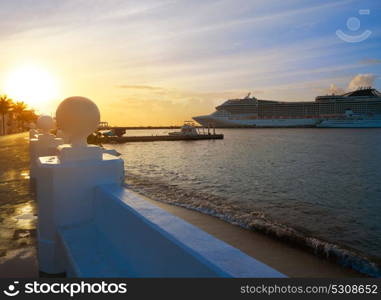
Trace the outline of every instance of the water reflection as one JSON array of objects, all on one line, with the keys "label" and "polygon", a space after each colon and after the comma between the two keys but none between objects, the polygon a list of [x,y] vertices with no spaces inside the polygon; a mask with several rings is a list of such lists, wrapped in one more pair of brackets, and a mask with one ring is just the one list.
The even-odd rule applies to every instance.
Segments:
[{"label": "water reflection", "polygon": [[[381,225],[379,219],[381,191],[379,187],[381,157],[380,130],[370,130],[279,129],[249,130],[243,129],[224,129],[225,139],[220,141],[195,141],[132,143],[111,146],[122,154],[128,179],[138,185],[147,196],[166,198],[175,203],[208,209],[217,208],[221,214],[227,213],[226,218],[246,216],[248,212],[263,213],[269,218],[294,228],[298,228],[329,241],[349,246],[380,258],[381,236]],[[137,130],[126,133],[130,135],[151,135],[152,131]],[[153,134],[164,134],[165,130],[155,130]]]}]

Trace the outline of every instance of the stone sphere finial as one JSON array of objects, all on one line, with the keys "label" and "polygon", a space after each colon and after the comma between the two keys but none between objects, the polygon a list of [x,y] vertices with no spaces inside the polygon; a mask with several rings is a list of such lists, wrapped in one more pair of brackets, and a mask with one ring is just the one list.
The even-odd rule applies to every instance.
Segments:
[{"label": "stone sphere finial", "polygon": [[55,124],[53,118],[50,116],[46,115],[42,115],[38,118],[37,123],[37,127],[43,131],[45,133],[49,133],[50,130],[53,129]]},{"label": "stone sphere finial", "polygon": [[75,96],[77,97],[69,97],[61,102],[56,111],[56,117],[57,127],[63,131],[69,138],[73,147],[82,147],[87,145],[86,139],[88,135],[94,132],[98,127],[100,119],[100,113],[96,104],[92,101],[84,97]]}]

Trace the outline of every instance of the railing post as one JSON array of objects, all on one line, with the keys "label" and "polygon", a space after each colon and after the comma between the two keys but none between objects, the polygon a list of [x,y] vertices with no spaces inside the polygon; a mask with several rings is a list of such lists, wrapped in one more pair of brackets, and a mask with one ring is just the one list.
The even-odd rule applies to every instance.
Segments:
[{"label": "railing post", "polygon": [[36,125],[34,123],[30,123],[29,128],[30,128],[29,131],[29,139],[33,139],[37,138],[38,132],[38,130],[36,130]]},{"label": "railing post", "polygon": [[94,145],[87,145],[86,140],[87,136],[96,130],[100,119],[100,114],[98,108],[91,100],[81,97],[72,97],[64,100],[57,109],[56,114],[57,125],[68,137],[72,144],[63,144],[57,148],[57,156],[39,157],[38,166],[41,170],[44,180],[44,184],[37,184],[38,214],[38,230],[39,266],[41,271],[52,274],[64,272],[65,268],[62,264],[63,259],[57,233],[60,227],[92,222],[93,216],[93,204],[95,193],[95,187],[100,184],[116,184],[121,185],[124,179],[124,165],[123,160],[109,154],[104,153],[103,149]]},{"label": "railing post", "polygon": [[43,132],[40,134],[35,134],[38,133],[35,129],[31,129],[30,134],[32,137],[29,144],[30,148],[30,178],[35,179],[38,175],[37,160],[39,157],[46,156],[55,155],[56,153],[57,146],[63,143],[62,139],[56,137],[49,131],[54,128],[54,121],[52,117],[44,115],[41,115],[37,121],[37,127]]}]

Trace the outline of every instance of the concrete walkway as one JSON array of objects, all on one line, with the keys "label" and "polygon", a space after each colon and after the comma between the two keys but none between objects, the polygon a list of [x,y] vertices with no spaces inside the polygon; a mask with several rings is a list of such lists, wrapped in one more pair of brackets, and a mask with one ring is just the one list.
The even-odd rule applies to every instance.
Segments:
[{"label": "concrete walkway", "polygon": [[4,136],[0,136],[0,277],[38,277],[38,270],[36,258],[35,238],[36,234],[36,207],[33,194],[30,188],[29,181],[29,171],[28,134],[24,133]]}]

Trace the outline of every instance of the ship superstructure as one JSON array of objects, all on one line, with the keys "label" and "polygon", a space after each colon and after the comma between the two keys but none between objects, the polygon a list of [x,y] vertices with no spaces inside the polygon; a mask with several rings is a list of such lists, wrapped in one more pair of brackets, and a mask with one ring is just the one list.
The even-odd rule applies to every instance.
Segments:
[{"label": "ship superstructure", "polygon": [[[229,99],[222,104],[216,107],[216,111],[209,115],[193,117],[194,120],[204,126],[227,127],[314,127],[320,124],[324,125],[323,121],[344,119],[348,118],[348,111],[355,115],[360,116],[358,120],[362,119],[380,120],[381,127],[381,93],[375,89],[370,87],[366,87],[340,95],[329,95],[316,97],[315,101],[299,101],[295,102],[267,100],[258,99],[249,95],[241,99]],[[378,122],[371,122],[373,127],[379,127],[373,125]]]}]

